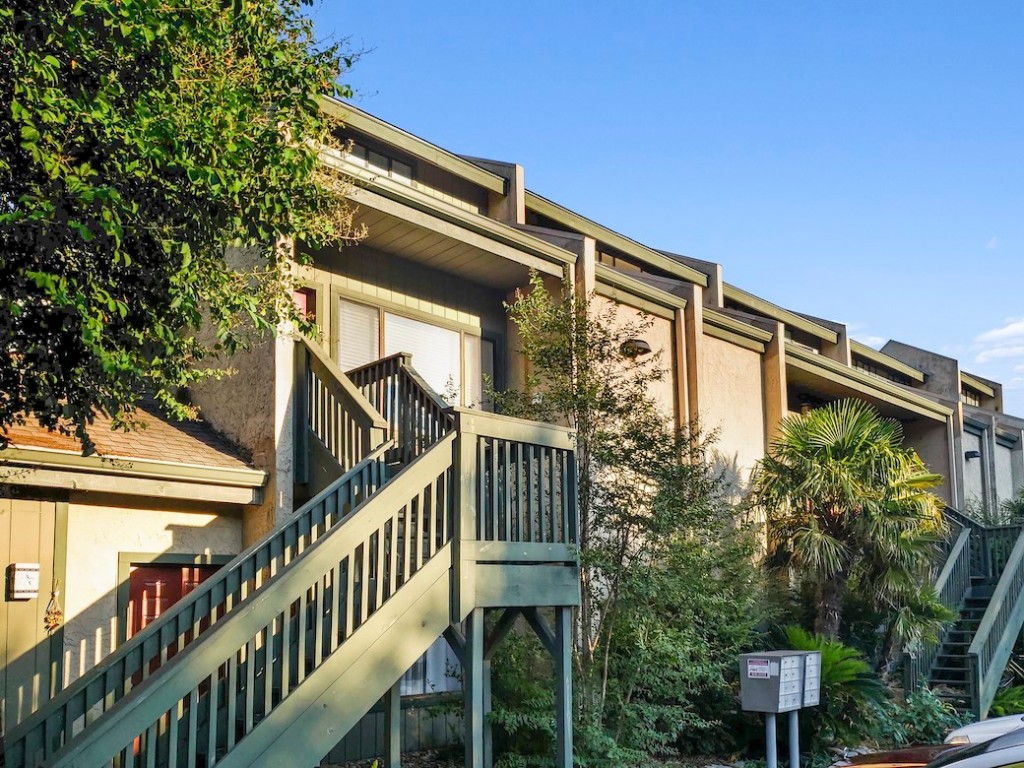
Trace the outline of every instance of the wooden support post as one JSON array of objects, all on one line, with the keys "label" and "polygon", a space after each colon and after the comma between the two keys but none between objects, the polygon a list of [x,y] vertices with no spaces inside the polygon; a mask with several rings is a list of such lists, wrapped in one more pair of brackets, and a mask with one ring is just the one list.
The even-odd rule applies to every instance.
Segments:
[{"label": "wooden support post", "polygon": [[399,680],[384,694],[384,716],[385,748],[382,768],[400,768],[401,762],[401,680]]},{"label": "wooden support post", "polygon": [[556,753],[555,762],[556,768],[573,768],[573,713],[572,690],[572,623],[573,611],[571,607],[556,607],[555,645],[557,649],[555,660],[556,708]]},{"label": "wooden support post", "polygon": [[491,660],[485,656],[482,666],[482,697],[483,709],[482,713],[483,739],[483,763],[486,768],[491,768],[493,764],[493,732],[491,720],[492,704],[491,677]]},{"label": "wooden support post", "polygon": [[484,657],[484,609],[476,608],[471,610],[466,620],[466,646],[463,667],[464,684],[465,768],[484,768],[484,676],[485,672]]}]

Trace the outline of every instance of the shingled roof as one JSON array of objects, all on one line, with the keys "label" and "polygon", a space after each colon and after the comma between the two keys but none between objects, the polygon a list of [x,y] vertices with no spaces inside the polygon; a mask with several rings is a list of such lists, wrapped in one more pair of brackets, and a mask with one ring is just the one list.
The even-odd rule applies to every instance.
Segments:
[{"label": "shingled roof", "polygon": [[[106,458],[115,458],[162,461],[182,464],[234,469],[247,469],[252,467],[243,452],[203,421],[170,421],[150,405],[139,409],[136,414],[138,420],[144,427],[128,432],[113,429],[109,418],[98,414],[88,433],[95,444],[96,455]],[[82,454],[82,447],[76,438],[48,430],[29,419],[29,424],[11,426],[6,434],[12,448],[38,448]]]}]

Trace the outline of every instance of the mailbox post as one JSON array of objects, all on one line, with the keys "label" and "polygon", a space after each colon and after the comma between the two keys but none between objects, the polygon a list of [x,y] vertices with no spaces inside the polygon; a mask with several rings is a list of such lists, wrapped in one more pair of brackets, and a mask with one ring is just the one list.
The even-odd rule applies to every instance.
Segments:
[{"label": "mailbox post", "polygon": [[817,706],[820,701],[821,652],[795,651],[773,651],[741,655],[739,661],[742,710],[765,713],[767,768],[778,768],[776,713],[789,712],[790,758],[791,768],[799,768],[799,730],[798,712],[802,707]]}]

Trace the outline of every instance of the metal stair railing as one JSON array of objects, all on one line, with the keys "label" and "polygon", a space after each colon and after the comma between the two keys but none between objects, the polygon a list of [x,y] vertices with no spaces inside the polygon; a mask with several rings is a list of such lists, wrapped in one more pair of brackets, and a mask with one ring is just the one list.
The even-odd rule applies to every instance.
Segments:
[{"label": "metal stair railing", "polygon": [[986,716],[997,691],[1000,680],[1024,621],[1024,535],[1018,535],[1015,543],[1008,555],[997,585],[977,631],[968,650],[968,659],[970,671],[972,707],[976,716],[980,719]]},{"label": "metal stair railing", "polygon": [[384,456],[391,443],[385,443],[307,503],[273,531],[204,581],[199,587],[177,603],[6,735],[7,764],[13,766],[34,766],[42,764],[74,736],[87,729],[135,688],[160,670],[173,656],[211,631],[240,604],[260,593],[266,584],[379,489],[387,477]]},{"label": "metal stair railing", "polygon": [[453,446],[455,433],[431,447],[274,576],[259,593],[252,594],[183,653],[168,662],[130,696],[120,700],[96,726],[71,740],[48,765],[57,766],[210,766],[241,743],[267,717],[358,632],[362,624],[413,580],[426,563],[448,545],[453,527]]},{"label": "metal stair railing", "polygon": [[407,353],[399,353],[346,372],[347,376],[371,405],[384,417],[397,444],[389,459],[407,464],[454,427],[448,404],[419,376],[412,365],[412,356]]},{"label": "metal stair railing", "polygon": [[[971,585],[972,561],[972,528],[964,525],[960,531],[952,547],[935,583],[935,587],[940,603],[952,612],[959,614],[962,609]],[[928,681],[932,665],[942,644],[944,637],[940,637],[937,643],[925,643],[918,654],[906,655],[904,661],[904,685],[906,691],[916,691]]]}]

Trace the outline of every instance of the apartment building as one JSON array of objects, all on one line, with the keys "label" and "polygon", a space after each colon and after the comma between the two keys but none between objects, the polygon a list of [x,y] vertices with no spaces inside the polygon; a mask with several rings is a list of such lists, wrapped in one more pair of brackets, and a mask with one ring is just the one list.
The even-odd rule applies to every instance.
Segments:
[{"label": "apartment building", "polygon": [[[324,99],[323,108],[344,118],[348,153],[325,152],[322,160],[356,179],[352,199],[367,236],[356,245],[324,249],[298,268],[297,301],[322,332],[314,341],[283,333],[234,360],[235,377],[195,389],[203,421],[182,426],[147,412],[147,430],[126,435],[96,424],[97,455],[82,458],[75,444],[31,427],[16,430],[0,467],[0,510],[9,581],[3,610],[3,727],[11,765],[68,765],[88,759],[125,764],[274,764],[285,757],[313,762],[383,753],[396,766],[401,745],[425,746],[446,739],[455,723],[427,716],[417,705],[445,695],[464,696],[467,765],[488,765],[489,651],[519,619],[539,633],[557,669],[558,766],[571,764],[569,613],[578,600],[571,435],[557,426],[526,423],[491,414],[482,388],[486,376],[500,388],[522,382],[524,364],[503,305],[537,273],[555,290],[565,280],[628,315],[651,318],[647,341],[668,370],[654,393],[668,420],[717,432],[717,458],[740,494],[784,416],[847,396],[864,399],[903,424],[907,440],[945,481],[938,492],[952,508],[976,494],[995,503],[1020,487],[1021,421],[1001,414],[1000,385],[959,372],[958,363],[892,342],[879,352],[850,339],[845,326],[780,307],[724,280],[724,267],[644,245],[529,190],[523,166],[456,155],[351,106]],[[485,614],[496,616],[494,633],[485,637]]]}]

